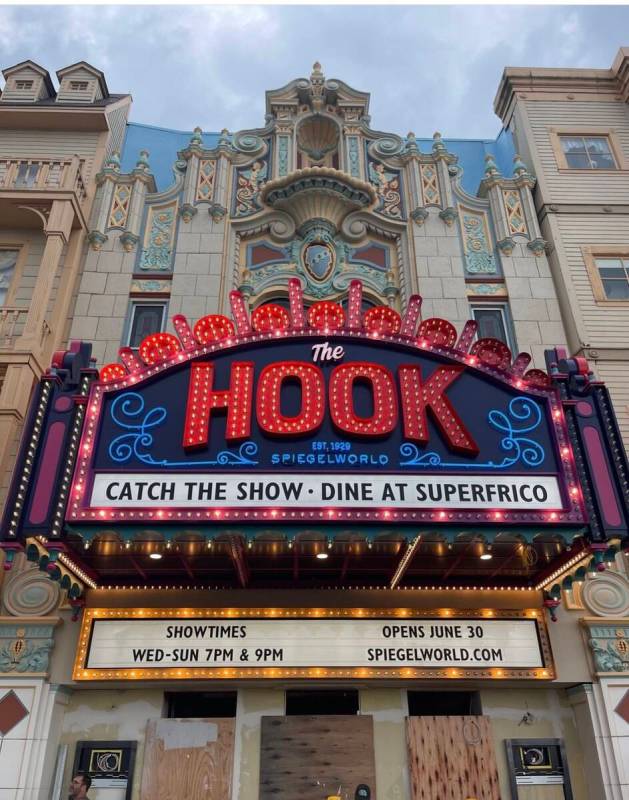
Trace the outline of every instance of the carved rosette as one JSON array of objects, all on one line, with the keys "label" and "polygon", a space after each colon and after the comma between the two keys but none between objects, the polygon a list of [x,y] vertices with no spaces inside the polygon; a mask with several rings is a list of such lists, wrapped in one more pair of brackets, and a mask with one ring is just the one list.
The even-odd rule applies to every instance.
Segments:
[{"label": "carved rosette", "polygon": [[60,599],[60,588],[58,582],[50,580],[47,575],[36,568],[31,568],[17,573],[9,578],[3,586],[3,605],[7,613],[13,616],[44,616],[54,611],[58,606]]}]

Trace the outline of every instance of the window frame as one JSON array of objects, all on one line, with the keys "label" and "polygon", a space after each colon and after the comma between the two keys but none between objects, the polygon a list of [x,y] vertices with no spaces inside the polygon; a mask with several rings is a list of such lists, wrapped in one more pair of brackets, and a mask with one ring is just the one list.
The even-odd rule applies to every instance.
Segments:
[{"label": "window frame", "polygon": [[0,309],[10,307],[14,307],[15,297],[21,283],[24,265],[26,261],[28,253],[28,241],[18,242],[12,239],[5,239],[0,233],[0,250],[5,250],[18,251],[18,255],[10,284],[7,292],[6,299],[3,305],[0,305]]},{"label": "window frame", "polygon": [[90,80],[85,80],[74,79],[69,81],[69,85],[70,91],[75,92],[84,92],[89,90]]},{"label": "window frame", "polygon": [[[14,89],[17,91],[26,91],[31,92],[34,88],[34,79],[17,79],[17,77],[14,81]],[[25,83],[27,85],[21,85]]]},{"label": "window frame", "polygon": [[[494,300],[488,302],[480,301],[474,301],[469,303],[472,320],[476,321],[475,310],[496,310],[500,312],[506,336],[505,344],[510,348],[511,352],[515,354],[517,351],[515,333],[509,310],[509,305],[507,301],[503,302],[498,302]],[[477,335],[476,339],[482,338]]]},{"label": "window frame", "polygon": [[[595,175],[599,174],[611,175],[629,171],[629,166],[626,162],[620,141],[614,128],[602,128],[554,127],[549,128],[551,143],[559,172],[564,172]],[[609,149],[616,166],[616,169],[598,169],[570,167],[563,149],[561,140],[563,136],[606,138],[609,144]]]},{"label": "window frame", "polygon": [[619,245],[585,245],[581,247],[583,257],[596,305],[604,305],[608,307],[629,307],[629,299],[611,299],[607,297],[596,259],[611,258],[629,260],[629,244]]},{"label": "window frame", "polygon": [[157,299],[153,300],[148,298],[131,299],[127,319],[127,323],[123,332],[122,345],[137,350],[138,346],[133,347],[130,342],[137,308],[144,306],[162,306],[162,317],[159,331],[155,331],[155,333],[164,331],[165,323],[167,319],[168,300]]}]

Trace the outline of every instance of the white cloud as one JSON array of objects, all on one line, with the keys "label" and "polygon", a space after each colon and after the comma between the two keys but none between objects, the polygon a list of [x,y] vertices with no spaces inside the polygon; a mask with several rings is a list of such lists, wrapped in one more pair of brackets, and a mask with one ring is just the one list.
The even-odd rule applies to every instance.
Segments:
[{"label": "white cloud", "polygon": [[629,7],[549,6],[178,6],[91,6],[5,7],[0,9],[0,50],[4,67],[30,57],[52,72],[82,58],[104,70],[111,91],[134,94],[133,120],[187,130],[198,124],[207,129],[255,127],[264,125],[264,92],[310,73],[312,62],[320,60],[328,77],[336,77],[372,95],[372,123],[375,128],[429,137],[437,128],[450,137],[493,137],[500,128],[491,104],[505,65],[609,67],[620,44],[616,32],[629,29]]}]

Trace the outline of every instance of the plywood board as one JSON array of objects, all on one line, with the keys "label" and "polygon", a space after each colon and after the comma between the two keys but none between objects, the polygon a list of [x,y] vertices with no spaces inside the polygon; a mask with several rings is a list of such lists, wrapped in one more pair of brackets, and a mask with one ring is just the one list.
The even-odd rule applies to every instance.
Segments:
[{"label": "plywood board", "polygon": [[412,800],[500,800],[499,782],[489,717],[476,716],[425,716],[407,718],[407,734]]},{"label": "plywood board", "polygon": [[148,721],[140,798],[144,800],[225,800],[231,796],[234,744],[235,718],[223,719],[195,719],[183,720],[167,719]]},{"label": "plywood board", "polygon": [[342,786],[341,796],[353,799],[357,784],[367,784],[371,789],[371,798],[375,800],[375,767],[372,718],[366,715],[358,716],[325,715],[321,716],[292,716],[262,717],[261,735],[260,786],[259,800],[324,800],[329,795],[336,794],[338,787]]}]

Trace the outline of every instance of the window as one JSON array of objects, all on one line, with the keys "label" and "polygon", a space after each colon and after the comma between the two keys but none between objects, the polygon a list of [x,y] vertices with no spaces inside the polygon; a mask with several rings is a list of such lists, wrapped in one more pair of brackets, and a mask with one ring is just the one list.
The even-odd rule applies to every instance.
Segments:
[{"label": "window", "polygon": [[15,80],[15,86],[16,90],[31,90],[33,87],[33,80]]},{"label": "window", "polygon": [[237,691],[229,692],[166,692],[167,714],[168,718],[216,718],[235,717],[237,706]]},{"label": "window", "polygon": [[286,690],[286,715],[356,715],[359,711],[359,698],[357,690]]},{"label": "window", "polygon": [[595,136],[563,135],[559,138],[567,167],[572,169],[613,170],[617,168],[608,136]]},{"label": "window", "polygon": [[478,323],[478,330],[477,334],[478,338],[493,338],[498,339],[506,344],[513,350],[515,349],[511,343],[510,328],[507,315],[508,311],[506,305],[483,305],[485,304],[471,307],[473,319]]},{"label": "window", "polygon": [[435,691],[407,691],[409,716],[466,716],[470,715],[477,716],[482,713],[479,692]]},{"label": "window", "polygon": [[132,348],[137,348],[145,337],[151,334],[161,331],[164,322],[166,303],[132,303],[128,342],[128,344]]},{"label": "window", "polygon": [[618,303],[625,305],[629,302],[629,247],[626,243],[618,245],[606,245],[582,246],[581,250],[595,300],[599,303],[613,304]]},{"label": "window", "polygon": [[625,258],[596,258],[595,263],[602,286],[605,299],[610,300],[629,300],[629,257]]},{"label": "window", "polygon": [[9,288],[14,276],[19,252],[19,250],[0,250],[0,307],[6,304]]},{"label": "window", "polygon": [[72,91],[86,91],[88,88],[88,81],[70,81],[70,87]]}]

